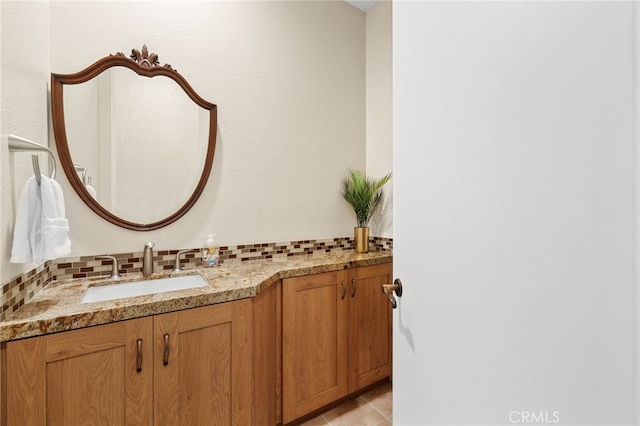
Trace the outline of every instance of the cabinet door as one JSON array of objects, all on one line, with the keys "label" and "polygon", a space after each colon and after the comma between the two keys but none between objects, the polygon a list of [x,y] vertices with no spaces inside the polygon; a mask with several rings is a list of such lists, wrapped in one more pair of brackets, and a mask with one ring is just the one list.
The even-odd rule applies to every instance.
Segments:
[{"label": "cabinet door", "polygon": [[392,282],[392,268],[390,263],[357,268],[352,271],[349,280],[348,332],[349,392],[353,392],[387,377],[391,374],[391,352],[392,308],[381,288],[381,284],[388,284]]},{"label": "cabinet door", "polygon": [[78,425],[82,424],[105,425],[150,425],[152,421],[152,321],[150,317],[10,342],[4,347],[6,363],[6,419],[7,425]]},{"label": "cabinet door", "polygon": [[283,331],[283,422],[286,423],[338,399],[347,393],[346,313],[347,291],[346,273],[342,271],[283,279],[282,327]]},{"label": "cabinet door", "polygon": [[160,315],[154,317],[154,422],[158,425],[251,425],[251,343],[250,339],[252,307],[250,299],[236,301]]}]

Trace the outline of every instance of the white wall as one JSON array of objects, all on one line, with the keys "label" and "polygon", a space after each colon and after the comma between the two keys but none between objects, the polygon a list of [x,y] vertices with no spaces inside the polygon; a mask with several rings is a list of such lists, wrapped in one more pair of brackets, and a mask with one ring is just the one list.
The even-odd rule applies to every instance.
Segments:
[{"label": "white wall", "polygon": [[[392,2],[388,0],[382,0],[367,11],[366,16],[366,166],[367,174],[375,178],[381,177],[391,172],[393,164],[392,147]],[[377,215],[370,224],[372,235],[391,238],[393,234],[392,229],[392,185],[390,181],[384,188],[386,200],[381,210],[381,214]]]},{"label": "white wall", "polygon": [[[0,259],[0,274],[2,282],[33,267],[33,265],[15,265],[9,263],[13,231],[14,216],[18,200],[26,179],[33,174],[31,155],[27,153],[9,153],[7,145],[7,134],[15,134],[47,146],[48,122],[47,85],[49,77],[49,5],[45,2],[22,2],[0,1],[0,89],[0,179],[1,185],[0,208]],[[47,155],[39,154],[42,172],[47,172]]]},{"label": "white wall", "polygon": [[[206,233],[215,232],[221,244],[294,240],[350,235],[356,219],[340,194],[340,181],[350,168],[365,168],[365,14],[344,2],[111,2],[77,2],[57,1],[27,5],[3,3],[3,50],[7,44],[10,50],[3,52],[3,101],[11,96],[4,86],[21,93],[20,101],[12,101],[23,109],[3,107],[3,128],[43,141],[47,119],[45,102],[48,72],[75,73],[102,57],[121,51],[129,54],[132,48],[141,49],[143,44],[177,69],[201,96],[218,105],[218,137],[214,169],[200,201],[183,219],[161,230],[144,233],[123,230],[97,217],[81,202],[61,172],[58,179],[64,190],[71,229],[72,255],[139,251],[147,240],[156,241],[158,249],[198,246]],[[3,266],[7,266],[6,248],[15,204],[3,202]],[[23,116],[33,123],[25,131],[9,122]],[[19,187],[26,177],[3,172],[3,180],[15,178]],[[34,19],[31,8],[42,14],[42,25],[32,25]],[[27,15],[24,20],[6,13],[14,8]],[[37,62],[37,72],[31,72],[31,61]],[[38,103],[25,102],[29,96],[37,98]],[[3,281],[12,276],[3,269]]]}]

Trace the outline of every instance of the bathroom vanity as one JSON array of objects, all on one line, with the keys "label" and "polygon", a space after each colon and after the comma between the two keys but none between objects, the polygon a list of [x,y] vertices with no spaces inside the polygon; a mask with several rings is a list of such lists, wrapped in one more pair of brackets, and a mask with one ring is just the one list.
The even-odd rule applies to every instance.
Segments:
[{"label": "bathroom vanity", "polygon": [[347,251],[246,262],[228,262],[217,268],[197,270],[208,283],[203,287],[93,303],[80,303],[87,288],[106,282],[87,279],[53,282],[0,326],[2,364],[1,425],[48,424],[208,424],[271,425],[291,422],[391,376],[391,306],[380,286],[391,282],[391,254],[382,251],[362,255]]}]

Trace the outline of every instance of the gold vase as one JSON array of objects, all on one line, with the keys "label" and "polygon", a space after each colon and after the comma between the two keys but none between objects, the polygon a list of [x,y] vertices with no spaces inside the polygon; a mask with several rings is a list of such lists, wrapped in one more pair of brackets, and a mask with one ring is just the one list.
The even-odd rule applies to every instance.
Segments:
[{"label": "gold vase", "polygon": [[355,253],[368,253],[369,249],[369,227],[354,227],[354,235]]}]

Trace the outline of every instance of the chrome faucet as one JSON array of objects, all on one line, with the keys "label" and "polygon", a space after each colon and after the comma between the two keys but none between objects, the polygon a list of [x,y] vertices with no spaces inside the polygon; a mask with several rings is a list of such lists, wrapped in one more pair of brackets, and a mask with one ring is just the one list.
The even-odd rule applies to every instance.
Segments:
[{"label": "chrome faucet", "polygon": [[155,244],[150,241],[145,244],[143,256],[143,276],[148,276],[154,273],[153,257],[153,248]]}]

